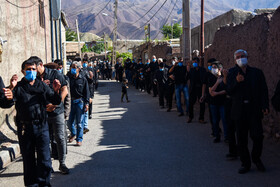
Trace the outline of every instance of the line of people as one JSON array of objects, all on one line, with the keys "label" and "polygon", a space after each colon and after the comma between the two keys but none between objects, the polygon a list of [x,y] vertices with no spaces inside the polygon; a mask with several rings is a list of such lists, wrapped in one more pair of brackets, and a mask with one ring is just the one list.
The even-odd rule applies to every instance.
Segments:
[{"label": "line of people", "polygon": [[[70,70],[65,76],[63,73],[63,64],[61,60],[57,60],[53,63],[43,64],[42,60],[38,56],[33,56],[22,63],[21,70],[24,76],[19,82],[18,75],[13,75],[10,81],[9,87],[4,86],[2,79],[0,79],[1,87],[0,98],[1,108],[9,108],[15,105],[16,113],[16,121],[19,143],[23,159],[24,173],[24,180],[25,186],[50,186],[50,177],[53,170],[51,158],[59,160],[59,171],[63,174],[69,174],[69,170],[65,163],[67,151],[67,138],[69,143],[76,141],[76,145],[81,147],[83,139],[83,135],[89,131],[88,126],[88,119],[92,119],[92,100],[94,96],[94,90],[97,83],[98,71],[91,62],[90,66],[87,59],[76,59],[71,65]],[[67,126],[70,131],[69,140],[67,134]]]},{"label": "line of people", "polygon": [[[234,54],[234,58],[235,66],[228,70],[223,68],[223,64],[214,58],[208,60],[207,70],[201,66],[200,59],[196,57],[190,61],[184,62],[182,58],[172,58],[172,61],[168,63],[165,59],[157,58],[153,55],[152,60],[147,59],[145,65],[140,58],[136,64],[127,59],[124,67],[118,64],[115,66],[120,78],[124,71],[128,81],[141,91],[147,91],[150,95],[152,89],[154,97],[159,96],[159,106],[163,108],[167,107],[167,112],[171,112],[174,92],[178,112],[178,116],[188,115],[187,123],[191,123],[194,118],[194,106],[196,102],[199,103],[200,109],[198,119],[200,123],[206,123],[204,119],[205,111],[205,103],[208,103],[209,113],[209,117],[212,131],[210,136],[214,137],[213,143],[219,143],[223,132],[224,142],[228,143],[229,147],[229,152],[225,157],[230,160],[240,157],[241,163],[241,167],[237,172],[241,174],[247,173],[251,168],[251,161],[255,164],[258,170],[264,172],[265,168],[260,158],[262,152],[263,138],[262,117],[269,114],[269,103],[267,86],[263,72],[259,69],[248,65],[248,55],[246,51],[239,49]],[[248,143],[248,133],[253,141],[252,153],[249,154]],[[182,95],[184,99],[185,111],[182,106]],[[220,127],[220,121],[222,122],[223,130]]]}]

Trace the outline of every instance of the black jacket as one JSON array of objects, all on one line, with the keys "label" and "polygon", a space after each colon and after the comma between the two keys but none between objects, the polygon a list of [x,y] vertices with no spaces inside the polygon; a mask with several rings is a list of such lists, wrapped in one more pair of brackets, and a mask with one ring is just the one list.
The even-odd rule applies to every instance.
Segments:
[{"label": "black jacket", "polygon": [[[190,93],[194,90],[195,86],[200,85],[202,87],[203,84],[206,84],[206,69],[202,67],[199,67],[197,71],[196,68],[191,68],[189,73],[188,74],[188,78],[190,81],[190,86],[189,91]],[[199,75],[198,80],[196,78],[196,73],[200,74]]]},{"label": "black jacket", "polygon": [[[227,81],[227,90],[228,94],[232,97],[232,104],[231,117],[235,120],[239,120],[242,116],[242,112],[244,101],[249,102],[250,113],[250,117],[263,118],[262,109],[268,109],[269,105],[268,90],[264,74],[260,69],[254,68],[247,65],[246,74],[242,71],[240,67],[236,66],[237,67],[232,68],[230,73],[228,74]],[[236,77],[238,73],[242,74],[246,80],[240,83],[237,82]]]}]

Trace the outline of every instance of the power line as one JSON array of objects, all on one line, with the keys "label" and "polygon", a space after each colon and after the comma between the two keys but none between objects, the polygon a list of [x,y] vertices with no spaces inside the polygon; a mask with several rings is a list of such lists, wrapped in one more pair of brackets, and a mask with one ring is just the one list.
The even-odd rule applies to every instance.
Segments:
[{"label": "power line", "polygon": [[157,0],[157,1],[145,14],[136,21],[135,20],[134,25],[136,23],[143,18],[156,6],[160,0]]},{"label": "power line", "polygon": [[163,27],[168,21],[176,5],[178,0],[176,0],[172,9],[167,18],[165,22],[159,30],[157,34],[154,39],[156,39],[160,33],[160,31]]},{"label": "power line", "polygon": [[167,1],[167,0],[164,1],[164,2],[154,15],[144,24],[138,28],[131,32],[132,33],[133,33],[141,29],[145,26],[148,24],[146,23],[149,23],[154,17],[161,9],[165,4]]},{"label": "power line", "polygon": [[18,8],[28,8],[32,7],[37,4],[37,1],[33,2],[31,5],[27,6],[23,7],[25,6],[18,6],[17,4],[13,3],[8,0],[5,1],[12,5]]}]

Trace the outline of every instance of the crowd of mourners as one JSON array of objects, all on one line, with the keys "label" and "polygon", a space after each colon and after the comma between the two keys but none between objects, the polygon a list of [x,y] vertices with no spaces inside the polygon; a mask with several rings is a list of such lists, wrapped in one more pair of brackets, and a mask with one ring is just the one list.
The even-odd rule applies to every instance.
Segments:
[{"label": "crowd of mourners", "polygon": [[[111,62],[106,61],[82,59],[78,58],[72,62],[68,71],[61,60],[56,60],[52,63],[44,64],[39,57],[33,56],[23,62],[20,70],[24,76],[20,81],[17,75],[13,75],[10,81],[10,85],[6,88],[0,76],[0,108],[9,108],[15,105],[17,130],[24,168],[24,182],[26,186],[50,186],[50,178],[52,170],[52,158],[59,161],[59,169],[61,173],[68,174],[69,170],[65,163],[67,151],[67,143],[75,142],[77,146],[82,146],[83,136],[89,131],[88,120],[92,118],[92,101],[94,97],[94,91],[98,89],[98,78],[110,80],[113,78],[122,83],[122,90],[121,103],[124,97],[129,103],[127,91],[128,84],[132,85],[141,92],[145,92],[159,98],[159,107],[167,108],[167,112],[171,112],[174,99],[175,99],[178,116],[188,115],[187,123],[192,123],[194,119],[194,103],[199,103],[199,109],[198,119],[200,123],[205,123],[205,104],[207,103],[212,131],[213,143],[219,143],[223,139],[229,146],[229,151],[225,158],[232,159],[240,158],[242,164],[238,171],[241,175],[250,171],[252,161],[260,171],[265,172],[265,167],[260,159],[262,151],[263,138],[262,118],[269,113],[269,102],[267,85],[262,70],[249,66],[247,51],[238,49],[233,55],[235,63],[231,69],[224,69],[222,63],[212,57],[207,62],[207,69],[204,68],[198,57],[194,57],[191,61],[185,61],[181,58],[174,57],[171,61],[154,56],[144,62],[140,59],[134,60],[126,59],[125,63],[117,62],[113,68]],[[280,82],[271,102],[276,110],[280,110]],[[251,155],[248,148],[248,136],[249,132],[253,143]],[[220,120],[222,124],[222,130],[220,126]],[[70,132],[68,136],[67,126]]]}]

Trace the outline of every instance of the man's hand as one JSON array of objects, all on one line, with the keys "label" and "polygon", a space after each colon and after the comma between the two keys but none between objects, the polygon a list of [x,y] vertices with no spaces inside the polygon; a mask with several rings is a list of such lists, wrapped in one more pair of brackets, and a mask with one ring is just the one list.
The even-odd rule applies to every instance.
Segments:
[{"label": "man's hand", "polygon": [[269,109],[263,109],[262,111],[264,115],[268,115],[269,113]]},{"label": "man's hand", "polygon": [[221,77],[217,79],[216,84],[220,84],[223,80],[223,78]]},{"label": "man's hand", "polygon": [[55,79],[53,83],[53,88],[55,92],[59,93],[60,87],[61,89],[61,84],[59,80]]},{"label": "man's hand", "polygon": [[18,77],[16,73],[15,76],[14,74],[10,80],[10,84],[9,89],[11,89],[11,90],[15,88],[17,84],[18,80]]},{"label": "man's hand", "polygon": [[46,107],[46,111],[48,112],[52,112],[56,109],[56,105],[50,104],[49,103]]},{"label": "man's hand", "polygon": [[200,103],[203,103],[205,99],[205,96],[204,95],[202,96],[201,97],[199,100]]},{"label": "man's hand", "polygon": [[89,71],[90,79],[93,79],[93,75],[94,76],[92,71]]},{"label": "man's hand", "polygon": [[239,73],[238,74],[236,77],[237,82],[239,83],[244,81],[244,76]]},{"label": "man's hand", "polygon": [[227,77],[228,73],[228,70],[227,69],[223,69],[223,71],[222,72],[224,77]]},{"label": "man's hand", "polygon": [[48,85],[50,85],[50,80],[43,80],[44,83]]},{"label": "man's hand", "polygon": [[88,111],[89,107],[88,105],[85,105],[84,110],[86,113]]},{"label": "man's hand", "polygon": [[13,94],[11,90],[12,89],[9,89],[3,88],[5,97],[9,100],[12,100],[13,98]]},{"label": "man's hand", "polygon": [[209,92],[212,97],[214,97],[218,95],[217,92],[213,91],[212,91],[210,92]]}]

